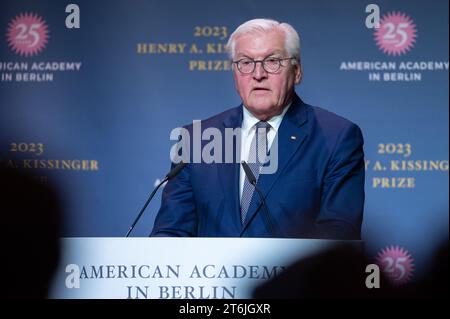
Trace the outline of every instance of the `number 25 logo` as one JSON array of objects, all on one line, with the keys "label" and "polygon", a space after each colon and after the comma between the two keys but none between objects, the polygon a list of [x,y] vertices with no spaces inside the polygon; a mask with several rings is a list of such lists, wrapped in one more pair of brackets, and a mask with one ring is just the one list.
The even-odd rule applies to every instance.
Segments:
[{"label": "number 25 logo", "polygon": [[391,283],[395,285],[399,285],[407,283],[412,278],[412,274],[414,270],[414,263],[413,259],[410,254],[406,250],[402,248],[397,246],[395,247],[391,246],[384,249],[380,251],[377,257],[377,263],[380,267],[387,278]]},{"label": "number 25 logo", "polygon": [[41,24],[32,24],[28,29],[28,25],[24,24],[25,23],[21,23],[16,26],[17,27],[15,28],[20,30],[16,37],[17,42],[24,41],[24,43],[26,42],[30,42],[30,36],[33,40],[29,45],[28,43],[28,48],[31,48],[35,46],[39,42],[40,38],[39,32],[38,31],[41,26]]},{"label": "number 25 logo", "polygon": [[25,13],[26,14],[21,14],[13,18],[9,24],[7,34],[8,43],[12,50],[19,55],[28,56],[34,55],[40,52],[48,42],[49,34],[48,28],[43,18],[35,14]]},{"label": "number 25 logo", "polygon": [[380,22],[380,28],[374,30],[374,35],[377,46],[385,53],[392,55],[400,55],[405,53],[411,49],[416,41],[417,35],[416,27],[412,19],[405,14],[393,12],[394,13],[389,13],[383,16]]},{"label": "number 25 logo", "polygon": [[405,277],[406,272],[404,264],[408,258],[404,257],[399,257],[395,259],[391,257],[386,257],[382,260],[385,264],[383,268],[385,273],[391,274],[394,280],[401,280]]},{"label": "number 25 logo", "polygon": [[[409,27],[409,23],[400,23],[396,25],[393,23],[389,22],[383,25],[383,27],[388,30],[387,31],[383,38],[386,42],[391,42],[397,47],[403,46],[406,42],[408,39],[408,34],[405,30]],[[400,37],[400,39],[397,38]]]}]

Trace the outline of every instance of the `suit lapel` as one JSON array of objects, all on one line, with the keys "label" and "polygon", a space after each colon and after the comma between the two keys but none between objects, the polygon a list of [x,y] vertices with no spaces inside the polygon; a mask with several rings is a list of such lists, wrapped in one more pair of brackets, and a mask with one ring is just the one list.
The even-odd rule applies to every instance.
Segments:
[{"label": "suit lapel", "polygon": [[[257,184],[265,199],[270,192],[278,178],[280,177],[289,161],[297,150],[302,144],[307,136],[306,132],[300,128],[307,120],[306,111],[306,107],[299,97],[295,96],[292,104],[283,119],[277,134],[278,150],[278,167],[275,173],[271,174],[260,174]],[[247,216],[246,221],[242,228],[241,237],[250,224],[261,207],[261,201],[255,190],[252,197]],[[275,146],[273,143],[271,149]]]},{"label": "suit lapel", "polygon": [[[227,221],[231,222],[231,226],[237,237],[241,230],[239,194],[239,178],[240,164],[234,160],[232,163],[223,163],[217,165],[219,178],[224,196],[224,208]],[[232,114],[232,115],[226,118],[223,123],[224,124],[223,137],[225,137],[225,129],[227,128],[234,129],[242,126],[242,106],[238,106]],[[233,146],[233,159],[237,158],[236,157],[235,151],[241,151],[235,147],[241,143],[237,144],[236,137],[234,137]],[[222,152],[224,158],[225,156],[226,152],[231,150],[225,150],[225,139],[223,139],[223,147]]]}]

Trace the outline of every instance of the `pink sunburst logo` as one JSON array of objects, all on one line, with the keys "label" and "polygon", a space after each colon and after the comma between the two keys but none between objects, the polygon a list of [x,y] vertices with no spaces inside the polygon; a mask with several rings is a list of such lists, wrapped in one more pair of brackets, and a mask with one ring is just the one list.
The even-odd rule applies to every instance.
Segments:
[{"label": "pink sunburst logo", "polygon": [[404,249],[400,247],[396,246],[390,246],[380,251],[377,256],[376,261],[389,281],[394,285],[401,285],[405,284],[411,280],[415,266],[414,265],[414,261],[410,254]]},{"label": "pink sunburst logo", "polygon": [[31,56],[36,54],[43,50],[48,41],[49,35],[48,36],[49,31],[45,21],[38,15],[31,13],[25,13],[17,16],[12,19],[8,26],[7,35],[7,40],[8,44],[14,52],[22,56]]},{"label": "pink sunburst logo", "polygon": [[376,29],[374,34],[376,43],[380,50],[390,55],[395,55],[393,56],[404,54],[412,48],[417,37],[417,31],[416,26],[410,17],[400,12],[390,12],[383,16],[380,22],[380,27]]}]

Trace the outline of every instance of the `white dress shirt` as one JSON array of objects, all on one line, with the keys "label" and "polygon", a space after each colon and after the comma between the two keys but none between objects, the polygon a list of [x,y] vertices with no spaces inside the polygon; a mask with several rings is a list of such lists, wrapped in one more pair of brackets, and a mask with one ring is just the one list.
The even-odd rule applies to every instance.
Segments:
[{"label": "white dress shirt", "polygon": [[[256,130],[255,124],[261,121],[253,115],[247,108],[243,106],[243,119],[241,131],[241,161],[248,161],[250,147]],[[271,125],[267,135],[268,148],[270,149],[272,143],[278,131],[280,125],[285,114],[289,108],[291,104],[290,102],[284,109],[282,113],[278,115],[273,117],[267,121]],[[239,181],[240,185],[240,195],[239,199],[241,200],[243,191],[244,184],[246,176],[244,171],[242,165],[240,165],[240,177]]]}]

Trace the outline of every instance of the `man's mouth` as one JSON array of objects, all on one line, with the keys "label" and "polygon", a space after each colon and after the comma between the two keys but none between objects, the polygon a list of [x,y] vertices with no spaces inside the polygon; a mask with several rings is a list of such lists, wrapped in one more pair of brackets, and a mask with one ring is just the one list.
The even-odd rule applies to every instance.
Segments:
[{"label": "man's mouth", "polygon": [[253,88],[253,91],[259,92],[270,91],[269,89],[260,87],[255,87],[257,88]]}]

